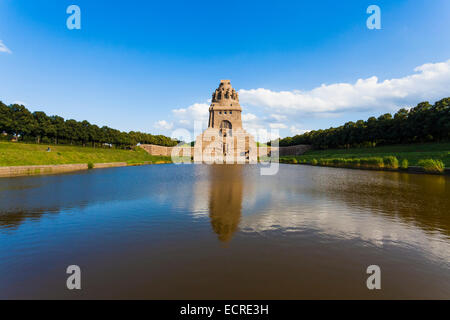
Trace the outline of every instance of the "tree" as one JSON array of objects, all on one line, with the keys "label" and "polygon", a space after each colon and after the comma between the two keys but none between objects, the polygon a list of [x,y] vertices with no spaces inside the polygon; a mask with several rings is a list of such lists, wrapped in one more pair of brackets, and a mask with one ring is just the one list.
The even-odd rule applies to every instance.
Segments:
[{"label": "tree", "polygon": [[317,148],[323,149],[332,148],[345,148],[370,145],[375,146],[379,144],[411,143],[416,142],[450,140],[450,98],[445,98],[432,105],[427,102],[422,102],[410,110],[402,108],[393,116],[389,113],[384,114],[376,118],[371,116],[367,121],[359,120],[355,123],[349,122],[339,127],[313,131],[293,137],[289,137],[279,140],[280,146],[289,146],[299,144],[310,144]]}]

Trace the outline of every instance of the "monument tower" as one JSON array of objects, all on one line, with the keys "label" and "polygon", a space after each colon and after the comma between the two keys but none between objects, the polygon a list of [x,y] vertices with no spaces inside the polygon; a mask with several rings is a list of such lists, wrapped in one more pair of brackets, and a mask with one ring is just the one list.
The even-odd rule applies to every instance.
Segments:
[{"label": "monument tower", "polygon": [[209,119],[208,128],[222,128],[235,129],[242,128],[242,122],[241,117],[242,109],[239,102],[239,94],[232,88],[229,80],[222,80],[218,89],[216,89],[212,96],[212,103],[209,109]]},{"label": "monument tower", "polygon": [[242,128],[242,122],[241,117],[242,109],[239,102],[239,95],[231,85],[230,80],[221,80],[219,87],[216,89],[212,96],[212,102],[209,111],[209,115],[208,128],[201,135],[197,137],[194,152],[194,162],[224,163],[243,163],[248,162],[253,163],[257,163],[257,150],[254,138]]}]

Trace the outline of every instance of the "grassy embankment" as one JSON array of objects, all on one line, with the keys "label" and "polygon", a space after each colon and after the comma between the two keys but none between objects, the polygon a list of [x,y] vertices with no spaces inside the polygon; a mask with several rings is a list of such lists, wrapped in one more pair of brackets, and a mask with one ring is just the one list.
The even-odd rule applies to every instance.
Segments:
[{"label": "grassy embankment", "polygon": [[[170,157],[158,156],[152,156],[142,149],[129,150],[97,148],[76,146],[56,145],[32,144],[4,142],[0,142],[0,166],[16,166],[39,165],[76,164],[90,164],[101,163],[124,162],[130,165],[136,165],[150,163],[167,163],[171,162]],[[51,152],[47,152],[47,147],[51,147]]]},{"label": "grassy embankment", "polygon": [[320,150],[313,150],[308,152],[301,156],[286,156],[280,157],[280,162],[285,163],[304,164],[341,167],[371,169],[406,169],[411,166],[416,166],[423,167],[425,171],[430,172],[439,173],[444,171],[444,167],[450,167],[450,143],[429,143],[425,144],[396,145],[371,148],[340,149]]}]

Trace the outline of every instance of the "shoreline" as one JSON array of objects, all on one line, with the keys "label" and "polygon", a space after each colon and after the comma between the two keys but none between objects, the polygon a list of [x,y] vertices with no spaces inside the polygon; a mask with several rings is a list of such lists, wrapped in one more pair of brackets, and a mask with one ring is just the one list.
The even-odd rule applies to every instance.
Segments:
[{"label": "shoreline", "polygon": [[371,171],[397,172],[399,173],[420,174],[426,174],[430,175],[443,176],[450,175],[450,168],[446,167],[442,173],[426,171],[423,167],[417,166],[410,166],[406,169],[402,169],[400,168],[396,169],[390,168],[366,168],[362,167],[340,166],[335,166],[319,165],[321,164],[314,165],[306,163],[296,163],[298,164],[293,163],[279,162],[280,164],[293,165],[302,165],[314,167],[333,168],[344,169]]},{"label": "shoreline", "polygon": [[[155,161],[157,162],[145,161],[147,162],[133,163],[120,162],[104,163],[95,163],[90,169],[89,164],[71,164],[49,165],[8,166],[0,168],[0,178],[7,178],[32,176],[53,175],[88,170],[109,168],[133,166],[156,165],[173,163],[166,161]],[[314,165],[306,163],[297,163],[299,164],[279,162],[280,164],[293,165],[303,165],[315,167],[323,167],[345,169],[376,171],[394,172],[414,174],[425,174],[441,176],[450,175],[450,168],[445,168],[443,173],[427,172],[424,168],[417,166],[411,166],[407,169],[377,168],[370,168],[338,166],[327,166],[318,164]]]},{"label": "shoreline", "polygon": [[10,166],[0,167],[0,178],[23,177],[30,176],[51,175],[96,169],[113,168],[117,167],[138,166],[148,165],[167,164],[172,162],[162,161],[155,161],[157,162],[145,161],[147,162],[131,163],[122,162],[102,163],[95,163],[90,169],[90,165],[86,163],[84,164],[70,164],[48,165],[39,165],[17,166]]}]

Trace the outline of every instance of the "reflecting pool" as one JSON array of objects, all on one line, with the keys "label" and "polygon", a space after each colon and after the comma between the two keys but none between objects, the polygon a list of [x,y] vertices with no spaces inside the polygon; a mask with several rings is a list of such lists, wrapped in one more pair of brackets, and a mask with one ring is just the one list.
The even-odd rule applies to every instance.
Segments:
[{"label": "reflecting pool", "polygon": [[[0,179],[0,298],[46,298],[77,299],[81,298],[170,299],[304,299],[355,298],[359,299],[422,298],[450,299],[450,177],[289,165],[281,165],[277,176],[261,176],[259,165],[189,165],[148,166],[102,169],[63,175]],[[77,264],[82,269],[82,291],[69,291],[66,287],[66,267]],[[378,265],[381,269],[381,290],[367,290],[368,265]]]}]

